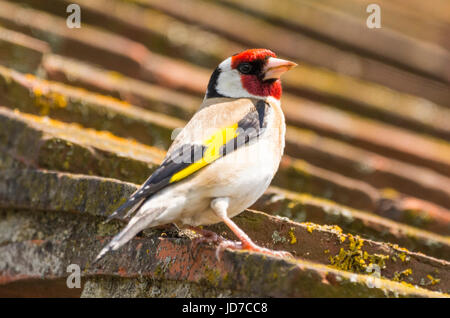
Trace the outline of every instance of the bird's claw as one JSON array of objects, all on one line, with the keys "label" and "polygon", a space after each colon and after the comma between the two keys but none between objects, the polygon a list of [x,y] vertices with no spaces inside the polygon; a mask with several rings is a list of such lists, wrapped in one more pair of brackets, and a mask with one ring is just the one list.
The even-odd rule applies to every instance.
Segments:
[{"label": "bird's claw", "polygon": [[224,250],[228,248],[238,250],[248,250],[264,254],[282,258],[295,258],[292,254],[286,251],[277,251],[262,247],[257,245],[252,242],[246,242],[244,243],[240,242],[236,242],[225,240],[220,243],[216,250],[216,258],[220,261],[222,255]]},{"label": "bird's claw", "polygon": [[[222,242],[226,241],[223,237],[211,231],[201,229],[190,229],[198,233],[203,235],[202,236],[196,237],[191,239],[191,251],[196,250],[200,244],[205,243],[209,244],[211,243],[215,245],[219,244],[219,247]],[[195,258],[195,255],[191,254],[192,257]]]},{"label": "bird's claw", "polygon": [[215,256],[220,262],[222,254],[227,248],[237,250],[248,250],[264,254],[282,258],[293,258],[293,255],[291,253],[284,251],[277,251],[273,250],[263,247],[257,245],[251,241],[243,241],[245,242],[228,240],[212,231],[195,228],[191,228],[191,230],[196,231],[203,236],[193,238],[191,242],[191,251],[196,250],[198,246],[202,243],[211,243],[217,245]]},{"label": "bird's claw", "polygon": [[221,242],[216,249],[216,253],[215,253],[217,260],[221,261],[221,257],[226,248],[237,249],[242,249],[242,245],[241,242],[236,242],[228,240],[225,240]]}]

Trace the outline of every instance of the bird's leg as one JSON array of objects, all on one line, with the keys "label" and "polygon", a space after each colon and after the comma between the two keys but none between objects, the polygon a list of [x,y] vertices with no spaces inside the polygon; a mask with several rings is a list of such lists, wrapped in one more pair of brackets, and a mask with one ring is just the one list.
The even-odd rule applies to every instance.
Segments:
[{"label": "bird's leg", "polygon": [[240,242],[225,241],[220,244],[217,251],[216,256],[218,256],[223,250],[227,248],[238,249],[245,249],[279,257],[294,257],[289,252],[281,251],[276,251],[272,250],[259,246],[253,242],[247,234],[243,231],[228,217],[227,212],[229,202],[229,198],[216,198],[211,203],[211,207],[223,221],[232,231],[235,235],[239,238]]}]

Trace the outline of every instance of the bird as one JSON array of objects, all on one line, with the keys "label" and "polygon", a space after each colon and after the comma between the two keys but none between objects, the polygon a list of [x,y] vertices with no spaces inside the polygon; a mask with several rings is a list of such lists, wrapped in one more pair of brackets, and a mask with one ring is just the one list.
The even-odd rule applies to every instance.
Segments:
[{"label": "bird", "polygon": [[291,255],[287,252],[270,250],[254,243],[248,235],[233,222],[232,218],[251,206],[268,188],[279,166],[284,151],[286,124],[280,101],[282,93],[280,76],[298,64],[279,58],[270,49],[248,49],[229,57],[219,64],[211,75],[202,104],[190,120],[175,138],[168,150],[162,163],[126,202],[110,215],[107,221],[114,219],[130,220],[127,225],[102,249],[95,260],[95,263],[111,251],[117,250],[144,229],[173,224],[179,228],[189,228],[203,235],[206,240],[210,239],[216,241],[219,236],[204,230],[202,226],[224,222],[237,237],[239,242],[219,239],[220,243],[218,249],[243,249],[280,257]]}]

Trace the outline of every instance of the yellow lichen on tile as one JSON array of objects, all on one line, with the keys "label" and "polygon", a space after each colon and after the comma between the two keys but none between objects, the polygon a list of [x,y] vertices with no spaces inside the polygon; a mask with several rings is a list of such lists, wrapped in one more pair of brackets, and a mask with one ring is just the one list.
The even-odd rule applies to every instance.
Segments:
[{"label": "yellow lichen on tile", "polygon": [[407,253],[401,253],[396,255],[401,259],[402,262],[408,262],[410,259],[410,257],[405,254]]},{"label": "yellow lichen on tile", "polygon": [[310,222],[306,222],[301,224],[307,225],[306,226],[306,228],[309,233],[312,233],[314,229],[315,229],[319,226],[318,225]]},{"label": "yellow lichen on tile", "polygon": [[42,86],[38,85],[34,85],[32,89],[32,93],[34,97],[34,102],[35,106],[40,107],[40,115],[48,115],[51,108],[65,108],[68,104],[66,97],[64,95],[57,92],[51,91],[50,92]]},{"label": "yellow lichen on tile", "polygon": [[290,241],[290,245],[291,243],[292,245],[296,243],[297,241],[297,239],[294,233],[294,228],[291,227],[289,233],[288,233],[291,239]]},{"label": "yellow lichen on tile", "polygon": [[437,284],[441,281],[440,280],[439,278],[435,278],[431,275],[428,274],[426,277],[430,280],[430,284],[433,285]]},{"label": "yellow lichen on tile", "polygon": [[411,284],[404,281],[401,281],[400,283],[405,286],[412,288],[414,288],[414,285]]},{"label": "yellow lichen on tile", "polygon": [[347,236],[349,240],[348,249],[341,248],[338,254],[333,257],[329,258],[332,267],[340,269],[357,273],[366,273],[368,268],[373,268],[373,266],[377,266],[380,270],[386,268],[385,261],[390,257],[387,255],[374,254],[370,254],[366,251],[363,251],[362,249],[364,242],[359,236],[355,236],[348,234]]},{"label": "yellow lichen on tile", "polygon": [[292,201],[290,202],[289,202],[287,206],[289,208],[287,209],[291,209],[295,208],[295,207],[297,203],[298,202]]},{"label": "yellow lichen on tile", "polygon": [[399,197],[399,194],[395,189],[391,188],[383,188],[381,191],[382,196],[385,198],[391,199],[395,199]]},{"label": "yellow lichen on tile", "polygon": [[394,275],[393,280],[396,281],[400,281],[409,276],[412,275],[412,271],[411,267],[400,272],[395,272]]}]

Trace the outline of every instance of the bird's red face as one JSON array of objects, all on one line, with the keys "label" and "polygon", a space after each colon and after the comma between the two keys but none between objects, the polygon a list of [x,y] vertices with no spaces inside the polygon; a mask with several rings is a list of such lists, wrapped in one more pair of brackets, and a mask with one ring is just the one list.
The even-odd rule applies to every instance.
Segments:
[{"label": "bird's red face", "polygon": [[296,63],[276,58],[275,52],[265,49],[251,49],[232,56],[220,64],[211,77],[208,87],[207,97],[232,97],[236,98],[245,97],[250,97],[263,98],[272,97],[280,100],[282,91],[280,80],[280,76],[285,72],[296,65]]}]

